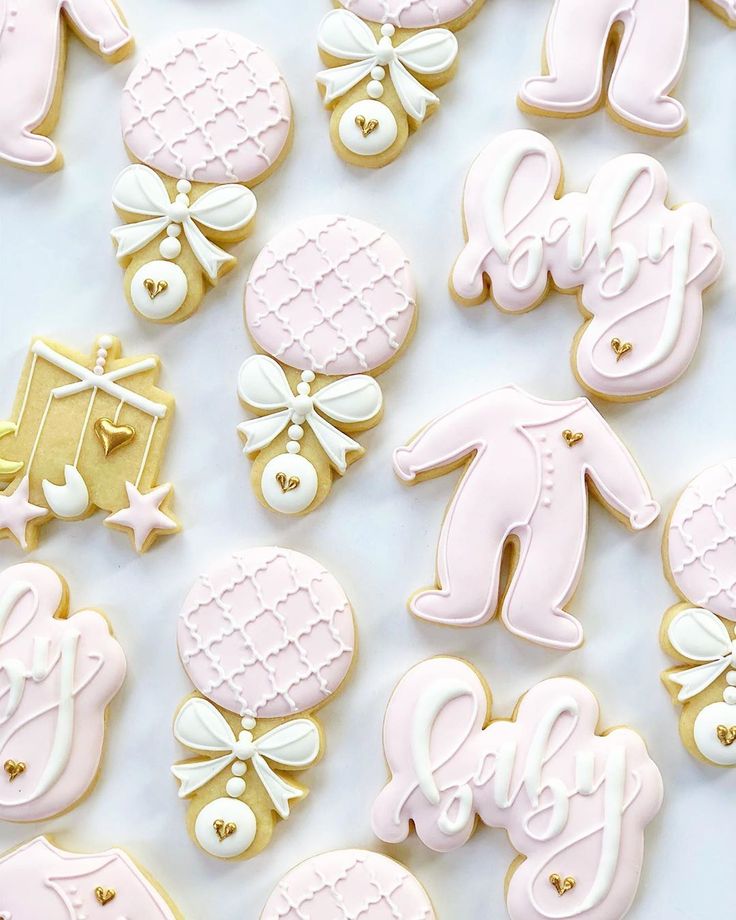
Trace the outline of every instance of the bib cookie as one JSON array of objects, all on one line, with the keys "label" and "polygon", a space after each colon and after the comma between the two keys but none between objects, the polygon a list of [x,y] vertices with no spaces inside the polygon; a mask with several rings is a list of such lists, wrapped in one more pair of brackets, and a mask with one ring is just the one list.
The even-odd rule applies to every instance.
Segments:
[{"label": "bib cookie", "polygon": [[210,29],[180,33],[152,48],[132,73],[124,90],[122,112],[123,137],[129,154],[136,163],[122,171],[113,189],[113,204],[126,223],[112,232],[119,260],[125,268],[125,292],[131,306],[139,315],[156,322],[178,322],[195,313],[208,287],[235,266],[237,258],[221,247],[246,238],[258,208],[251,188],[275,171],[288,150],[291,134],[291,103],[282,75],[270,57],[249,39],[231,32]]},{"label": "bib cookie", "polygon": [[510,920],[560,920],[582,916],[594,920],[619,920],[628,912],[636,894],[642,865],[645,829],[659,811],[663,797],[662,778],[640,735],[625,727],[598,733],[599,707],[595,696],[582,684],[566,677],[541,681],[522,697],[511,720],[491,721],[490,691],[481,677],[466,661],[442,656],[417,665],[402,678],[389,701],[383,731],[384,749],[391,777],[373,805],[372,820],[374,833],[389,844],[406,840],[412,825],[423,844],[437,852],[449,852],[463,845],[472,836],[478,819],[488,826],[504,828],[520,856],[510,867],[506,883],[506,902]]}]

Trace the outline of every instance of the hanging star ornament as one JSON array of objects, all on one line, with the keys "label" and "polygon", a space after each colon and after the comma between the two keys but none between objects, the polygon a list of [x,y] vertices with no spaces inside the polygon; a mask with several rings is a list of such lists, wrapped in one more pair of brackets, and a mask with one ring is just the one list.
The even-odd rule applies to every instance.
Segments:
[{"label": "hanging star ornament", "polygon": [[138,552],[143,552],[155,536],[164,533],[173,533],[181,530],[178,522],[161,510],[161,505],[169,498],[173,488],[171,482],[161,485],[146,493],[142,493],[138,487],[127,481],[125,485],[129,506],[105,518],[105,524],[120,529],[130,529],[135,547]]},{"label": "hanging star ornament", "polygon": [[29,480],[26,475],[21,481],[15,491],[10,495],[0,495],[0,531],[7,529],[17,541],[23,549],[29,549],[29,541],[26,535],[28,524],[37,518],[48,516],[49,512],[46,508],[32,504],[29,500]]}]

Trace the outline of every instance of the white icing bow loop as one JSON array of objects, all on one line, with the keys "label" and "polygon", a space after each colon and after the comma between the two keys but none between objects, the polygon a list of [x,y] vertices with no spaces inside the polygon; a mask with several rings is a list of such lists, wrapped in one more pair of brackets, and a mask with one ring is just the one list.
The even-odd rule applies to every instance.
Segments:
[{"label": "white icing bow loop", "polygon": [[224,752],[222,757],[175,765],[171,768],[174,775],[180,782],[179,796],[184,799],[209,782],[236,761],[251,763],[272,801],[275,809],[283,819],[290,814],[289,800],[303,796],[303,792],[277,775],[268,764],[268,760],[290,768],[304,768],[315,762],[320,750],[320,736],[316,725],[308,719],[295,719],[285,722],[254,740],[251,731],[242,731],[237,738],[225,719],[215,706],[205,699],[193,698],[185,703],[175,720],[174,733],[178,741],[192,750],[217,753]]},{"label": "white icing bow loop", "polygon": [[448,70],[454,62],[458,52],[457,38],[449,30],[437,28],[419,32],[397,46],[392,45],[392,27],[384,27],[381,39],[377,40],[370,27],[354,14],[346,10],[334,10],[326,15],[320,26],[318,41],[320,49],[334,57],[351,63],[321,71],[316,80],[325,87],[325,104],[329,104],[346,93],[369,75],[375,67],[387,68],[402,105],[409,116],[420,123],[425,119],[428,105],[439,104],[438,97],[422,85],[409,71],[421,74],[438,75]]},{"label": "white icing bow loop", "polygon": [[668,629],[668,637],[671,644],[678,653],[689,660],[702,663],[694,667],[669,674],[670,679],[681,687],[678,697],[679,702],[685,702],[706,689],[730,667],[736,668],[736,643],[720,619],[710,611],[700,608],[690,608],[683,611],[674,618]]}]

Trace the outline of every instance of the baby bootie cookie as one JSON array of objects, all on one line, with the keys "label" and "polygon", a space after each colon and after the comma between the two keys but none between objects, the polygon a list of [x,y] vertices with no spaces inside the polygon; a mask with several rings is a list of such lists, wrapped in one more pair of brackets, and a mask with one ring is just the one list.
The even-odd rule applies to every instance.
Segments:
[{"label": "baby bootie cookie", "polygon": [[417,309],[415,284],[407,257],[390,235],[372,225],[350,217],[328,216],[306,219],[278,235],[259,255],[250,274],[245,297],[245,321],[252,341],[261,353],[248,358],[240,369],[238,388],[240,399],[258,418],[238,426],[245,444],[244,453],[254,459],[251,477],[255,493],[265,506],[287,515],[312,511],[329,495],[334,475],[342,475],[365,449],[351,436],[376,425],[382,416],[383,396],[375,377],[399,357],[414,331]]},{"label": "baby bootie cookie", "polygon": [[321,758],[324,746],[321,729],[312,714],[329,700],[345,680],[353,659],[356,640],[351,606],[338,581],[313,559],[294,551],[271,547],[244,551],[199,578],[187,597],[178,624],[178,647],[183,666],[198,692],[183,703],[174,721],[175,738],[197,756],[171,768],[180,783],[179,797],[190,799],[187,824],[193,840],[209,854],[223,859],[250,858],[269,843],[276,818],[288,819],[293,801],[303,798],[308,790],[282,773],[307,769]]},{"label": "baby bootie cookie", "polygon": [[412,825],[423,844],[439,853],[449,852],[467,843],[480,819],[486,826],[504,828],[519,856],[510,867],[506,881],[506,904],[511,920],[562,920],[584,916],[588,920],[622,920],[635,898],[642,867],[645,829],[660,810],[663,795],[662,778],[641,737],[628,727],[599,731],[599,707],[595,696],[582,684],[570,678],[554,678],[537,684],[521,698],[511,719],[491,720],[491,695],[485,681],[465,660],[441,656],[418,664],[401,679],[388,704],[383,733],[384,750],[391,777],[373,805],[372,822],[376,836],[390,844],[406,840]]},{"label": "baby bootie cookie", "polygon": [[178,322],[192,316],[209,287],[235,266],[237,259],[222,247],[246,238],[256,213],[256,199],[250,187],[264,180],[277,168],[289,148],[292,117],[289,96],[282,75],[270,57],[259,47],[239,34],[213,29],[180,33],[151,49],[131,75],[124,91],[122,113],[123,138],[130,157],[136,162],[122,171],[113,188],[113,204],[126,223],[112,232],[120,262],[126,269],[124,285],[128,302],[139,315],[156,322]]}]

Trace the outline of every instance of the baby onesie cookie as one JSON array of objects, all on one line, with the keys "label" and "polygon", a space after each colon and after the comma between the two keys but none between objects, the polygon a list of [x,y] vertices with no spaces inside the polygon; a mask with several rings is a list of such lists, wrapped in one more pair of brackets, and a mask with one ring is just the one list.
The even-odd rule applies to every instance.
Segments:
[{"label": "baby onesie cookie", "polygon": [[[67,585],[54,570],[42,564],[18,564],[0,573],[0,777],[0,821],[25,822],[45,820],[71,809],[89,791],[97,776],[102,755],[107,708],[123,684],[126,670],[125,657],[102,614],[85,609],[69,617]],[[0,918],[4,887],[0,881]]]},{"label": "baby onesie cookie", "polygon": [[266,179],[280,164],[290,144],[292,115],[288,91],[277,65],[262,49],[243,36],[230,32],[212,29],[182,32],[152,48],[132,73],[124,90],[122,112],[123,138],[134,165],[127,167],[114,183],[113,204],[126,223],[112,232],[119,260],[125,268],[125,292],[131,306],[139,315],[156,322],[179,322],[194,314],[207,290],[236,265],[237,259],[221,246],[241,241],[249,234],[257,206],[251,187]]},{"label": "baby onesie cookie", "polygon": [[0,95],[3,101],[0,117],[0,159],[26,169],[45,171],[60,169],[64,159],[48,135],[53,131],[59,115],[66,56],[67,30],[72,30],[85,45],[112,64],[132,53],[134,42],[115,0],[4,0],[0,6]]},{"label": "baby onesie cookie", "polygon": [[[638,532],[656,520],[660,510],[631,454],[586,397],[557,402],[538,399],[511,385],[486,393],[428,423],[407,445],[394,451],[394,470],[402,481],[412,484],[463,467],[463,473],[446,512],[437,554],[436,585],[412,595],[408,609],[419,618],[440,624],[467,627],[487,623],[500,610],[501,620],[512,633],[535,643],[559,649],[575,648],[583,642],[582,624],[565,609],[581,577],[587,538],[589,488],[611,514]],[[501,584],[504,550],[511,548],[513,556],[505,586]]]},{"label": "baby onesie cookie", "polygon": [[141,870],[126,853],[118,849],[91,855],[72,853],[58,848],[46,837],[40,836],[0,858],[0,920],[114,920],[126,918],[133,920],[183,920],[182,916],[164,893],[145,871]]},{"label": "baby onesie cookie", "polygon": [[109,334],[98,338],[91,358],[42,337],[33,340],[17,392],[12,422],[0,422],[0,482],[8,483],[0,495],[0,539],[13,537],[24,550],[36,547],[40,529],[49,519],[79,520],[99,509],[109,512],[104,524],[129,534],[137,552],[145,552],[160,534],[173,533],[181,529],[169,510],[173,494],[172,483],[156,484],[174,409],[174,398],[155,386],[161,368],[158,356],[122,359],[120,342]]},{"label": "baby onesie cookie", "polygon": [[680,733],[684,744],[691,753],[712,764],[723,766],[736,766],[736,460],[731,459],[705,470],[686,489],[676,504],[665,533],[663,552],[667,577],[684,601],[670,608],[662,622],[661,639],[664,650],[678,661],[678,666],[663,673],[663,680],[674,701],[681,704]]},{"label": "baby onesie cookie", "polygon": [[488,145],[471,167],[464,191],[464,219],[467,242],[452,271],[451,290],[462,304],[478,304],[490,297],[503,312],[522,313],[541,305],[552,287],[564,293],[576,291],[584,321],[572,345],[572,367],[582,387],[603,398],[623,401],[652,396],[674,383],[688,368],[700,340],[704,291],[717,280],[723,265],[723,250],[713,231],[709,213],[699,204],[667,205],[668,178],[660,162],[640,153],[617,157],[598,171],[586,193],[562,193],[562,167],[559,155],[550,140],[533,131],[517,130],[500,136]]},{"label": "baby onesie cookie", "polygon": [[[546,33],[542,75],[526,80],[519,94],[519,107],[534,114],[568,117],[588,115],[605,101],[613,118],[630,128],[641,132],[666,136],[677,135],[686,129],[687,117],[684,106],[670,95],[684,72],[689,39],[689,0],[577,0],[555,0]],[[703,0],[704,4],[732,26],[736,26],[736,0]],[[604,88],[604,76],[610,72],[610,82]]]},{"label": "baby onesie cookie", "polygon": [[407,869],[392,859],[374,852],[362,850],[343,850],[325,853],[308,859],[287,873],[269,898],[259,920],[354,920],[437,920],[428,896],[422,886]]},{"label": "baby onesie cookie", "polygon": [[486,826],[504,828],[519,856],[510,867],[506,882],[506,902],[510,920],[559,920],[583,916],[588,920],[621,920],[636,896],[643,859],[644,830],[660,810],[663,794],[661,774],[649,756],[643,739],[630,728],[614,728],[600,734],[598,700],[584,685],[570,678],[554,678],[537,684],[521,698],[511,719],[491,720],[491,692],[481,677],[466,661],[441,656],[418,664],[401,679],[388,704],[383,731],[384,749],[391,777],[373,805],[372,822],[376,836],[391,844],[405,840],[413,825],[422,843],[438,853],[449,852],[467,843],[480,819]]},{"label": "baby onesie cookie", "polygon": [[221,859],[250,858],[268,845],[276,818],[289,818],[292,801],[302,799],[309,790],[282,775],[284,771],[303,770],[320,760],[324,746],[321,728],[312,715],[339,689],[348,674],[354,656],[356,639],[351,605],[337,581],[318,563],[301,553],[270,546],[236,554],[198,579],[187,597],[179,619],[178,646],[183,666],[198,692],[184,702],[175,718],[174,737],[197,756],[171,768],[180,783],[179,797],[191,799],[187,821],[191,838],[206,852]]},{"label": "baby onesie cookie", "polygon": [[303,220],[274,238],[255,260],[245,293],[245,318],[248,332],[260,354],[248,358],[241,367],[238,384],[239,398],[258,418],[238,426],[245,444],[244,453],[254,459],[251,479],[256,495],[265,506],[287,515],[312,511],[328,496],[335,474],[341,475],[365,450],[351,435],[377,425],[383,413],[383,396],[375,377],[397,359],[413,335],[417,311],[415,283],[406,254],[388,234],[372,225],[350,217],[322,216]]},{"label": "baby onesie cookie", "polygon": [[343,159],[357,166],[380,167],[392,162],[402,151],[409,137],[437,107],[441,101],[433,91],[453,77],[459,47],[454,32],[465,26],[480,10],[484,0],[335,0],[336,8],[325,16],[319,27],[318,44],[321,57],[328,68],[318,73],[317,80],[326,106],[332,110],[330,131],[333,145]]}]

